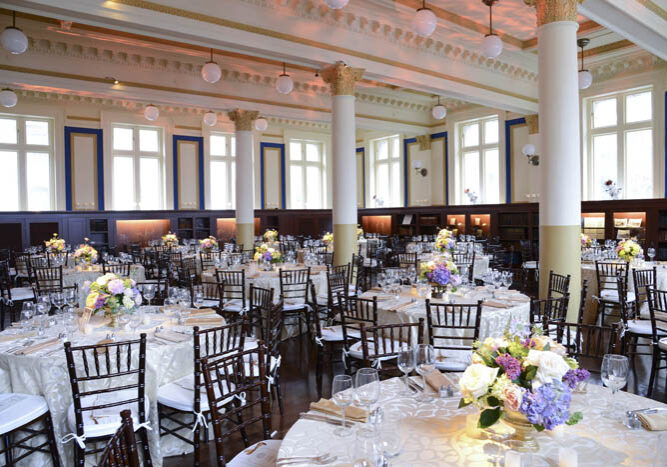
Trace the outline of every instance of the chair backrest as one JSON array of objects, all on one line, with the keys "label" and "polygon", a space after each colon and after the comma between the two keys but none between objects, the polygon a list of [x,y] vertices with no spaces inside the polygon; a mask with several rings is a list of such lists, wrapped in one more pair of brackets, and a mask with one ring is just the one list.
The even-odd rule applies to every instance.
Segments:
[{"label": "chair backrest", "polygon": [[268,375],[273,377],[277,373],[281,356],[280,349],[280,344],[282,340],[282,333],[284,321],[283,305],[282,300],[269,307],[266,323],[267,327],[262,334],[266,337],[265,341],[263,336],[261,340],[265,343],[266,351],[267,366],[266,370]]},{"label": "chair backrest", "polygon": [[327,271],[327,307],[332,309],[336,303],[337,305],[337,298],[339,294],[346,296],[348,295],[349,287],[349,283],[348,281],[350,264],[332,267]]},{"label": "chair backrest", "polygon": [[224,285],[217,282],[203,281],[201,283],[192,287],[193,299],[193,306],[194,304],[194,292],[200,292],[204,300],[208,302],[207,307],[212,307],[218,309],[222,309],[222,297],[224,293],[223,286]]},{"label": "chair backrest", "polygon": [[133,426],[131,410],[124,410],[120,412],[121,424],[117,431],[107,443],[101,455],[98,463],[98,467],[138,467],[140,466],[135,435]]},{"label": "chair backrest", "polygon": [[619,273],[617,280],[617,287],[616,287],[619,299],[621,321],[627,326],[628,320],[632,320],[636,318],[639,310],[635,307],[636,303],[628,303],[627,298],[628,292],[627,281],[623,279],[623,275]]},{"label": "chair backrest", "polygon": [[[137,282],[136,285],[139,290],[142,291],[144,285],[154,285],[155,294],[150,304],[153,305],[160,306],[164,305],[164,301],[168,296],[168,291],[169,285],[167,279],[154,279],[141,282]],[[145,305],[148,305],[147,300],[146,301]]]},{"label": "chair backrest", "polygon": [[243,309],[246,305],[246,292],[245,285],[246,281],[245,274],[245,270],[223,270],[217,269],[216,274],[217,282],[223,285],[223,306],[226,301],[235,300],[241,300]]},{"label": "chair backrest", "polygon": [[286,301],[288,300],[292,302],[301,300],[306,304],[308,293],[308,284],[310,280],[310,267],[303,269],[287,270],[281,269],[279,273],[281,297]]},{"label": "chair backrest", "polygon": [[130,271],[131,263],[106,263],[106,262],[102,264],[103,274],[112,273],[116,274],[122,277],[130,277]]},{"label": "chair backrest", "polygon": [[468,275],[468,280],[472,282],[474,275],[474,267],[476,252],[471,248],[468,252],[462,253],[453,252],[452,256],[452,260],[460,271],[460,273],[463,269],[467,269]]},{"label": "chair backrest", "polygon": [[[77,436],[83,436],[84,432],[83,414],[94,410],[136,403],[139,422],[144,423],[148,420],[145,402],[146,334],[142,333],[138,339],[101,344],[79,346],[73,347],[69,341],[64,344],[73,400]],[[115,392],[117,393],[116,397],[109,396]],[[102,402],[97,398],[103,398]]]},{"label": "chair backrest", "polygon": [[599,374],[604,354],[614,353],[618,337],[615,326],[569,323],[562,321],[546,321],[544,329],[545,334],[566,347],[569,356],[576,359],[581,367],[586,369],[590,372]]},{"label": "chair backrest", "polygon": [[436,349],[461,351],[462,350],[472,350],[472,345],[478,338],[482,312],[482,301],[478,301],[477,304],[435,304],[426,299],[427,330],[428,334],[428,343]]},{"label": "chair backrest", "polygon": [[628,270],[627,263],[616,261],[595,261],[596,269],[596,276],[598,288],[598,293],[601,294],[603,290],[617,290],[617,279],[620,273],[623,279],[627,284]]},{"label": "chair backrest", "polygon": [[532,299],[530,305],[530,314],[529,316],[531,324],[538,323],[544,324],[547,321],[566,321],[569,297],[557,297],[559,298],[536,299]]},{"label": "chair backrest", "polygon": [[648,287],[652,287],[657,290],[657,269],[655,266],[647,269],[632,269],[636,305],[638,310],[648,301]]},{"label": "chair backrest", "polygon": [[188,286],[192,285],[196,283],[198,278],[197,274],[196,259],[195,257],[184,257],[177,266],[177,271],[178,279],[182,287]]},{"label": "chair backrest", "polygon": [[584,279],[582,282],[579,307],[578,316],[577,320],[578,324],[583,324],[584,316],[586,305],[588,286],[588,280]]},{"label": "chair backrest", "polygon": [[366,367],[374,366],[384,373],[388,373],[397,369],[396,361],[390,361],[380,364],[381,360],[389,360],[397,356],[403,346],[413,347],[424,342],[424,319],[420,317],[417,323],[409,323],[389,324],[373,326],[368,326],[360,325],[363,358]]},{"label": "chair backrest", "polygon": [[54,267],[43,267],[33,267],[32,271],[36,289],[40,295],[56,291],[62,291],[63,286],[62,273],[62,266]]},{"label": "chair backrest", "polygon": [[24,277],[31,277],[31,264],[30,260],[31,254],[22,252],[13,252],[13,259],[17,275]]},{"label": "chair backrest", "polygon": [[69,257],[69,253],[67,251],[63,251],[58,253],[46,253],[47,262],[48,266],[55,266],[57,265],[68,266]]},{"label": "chair backrest", "polygon": [[219,253],[213,252],[208,252],[200,251],[199,255],[200,257],[200,263],[202,271],[213,268],[215,265],[215,261],[216,257],[219,257]]},{"label": "chair backrest", "polygon": [[215,437],[218,466],[226,466],[224,447],[231,444],[230,439],[234,433],[239,432],[245,437],[247,428],[261,422],[263,439],[269,439],[271,435],[271,417],[270,398],[267,386],[267,374],[263,344],[256,348],[230,354],[214,361],[203,359],[202,365]]},{"label": "chair backrest", "polygon": [[667,333],[667,290],[659,290],[649,286],[648,292],[649,300],[649,310],[652,327],[653,341],[654,346],[656,346],[660,338],[663,338]]},{"label": "chair backrest", "polygon": [[344,340],[344,345],[347,351],[354,340],[359,339],[359,334],[361,325],[374,326],[378,326],[377,296],[370,299],[365,299],[354,296],[348,296],[338,295],[338,301],[341,305],[340,310],[340,318]]},{"label": "chair backrest", "polygon": [[547,298],[555,298],[567,296],[569,297],[569,287],[571,276],[568,274],[567,276],[555,273],[552,269],[549,274],[548,291]]},{"label": "chair backrest", "polygon": [[249,314],[250,320],[249,324],[251,328],[258,328],[261,341],[268,341],[266,330],[270,327],[270,316],[273,303],[274,289],[268,289],[256,287],[251,283],[249,293]]},{"label": "chair backrest", "polygon": [[417,267],[417,253],[399,253],[397,256],[397,261],[399,266],[403,268],[404,267]]}]

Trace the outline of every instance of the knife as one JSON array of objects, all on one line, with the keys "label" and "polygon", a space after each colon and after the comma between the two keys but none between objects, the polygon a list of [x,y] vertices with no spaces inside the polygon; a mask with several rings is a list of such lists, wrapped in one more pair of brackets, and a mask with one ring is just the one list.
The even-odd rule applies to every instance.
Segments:
[{"label": "knife", "polygon": [[[335,419],[324,416],[317,415],[308,413],[301,413],[300,418],[313,421],[318,421],[331,424],[337,426],[343,426],[342,420]],[[347,420],[345,424],[346,427],[352,427],[354,422]]]}]

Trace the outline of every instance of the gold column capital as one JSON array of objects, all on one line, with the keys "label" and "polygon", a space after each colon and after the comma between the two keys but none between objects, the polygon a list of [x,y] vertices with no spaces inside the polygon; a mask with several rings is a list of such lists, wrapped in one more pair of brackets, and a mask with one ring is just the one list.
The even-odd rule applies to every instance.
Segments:
[{"label": "gold column capital", "polygon": [[240,109],[236,109],[228,112],[228,116],[235,124],[236,131],[252,131],[253,122],[257,119],[259,115],[259,111],[252,111]]},{"label": "gold column capital", "polygon": [[431,149],[431,136],[428,134],[424,135],[418,136],[416,138],[419,145],[419,147],[420,151],[429,150]]},{"label": "gold column capital", "polygon": [[525,117],[526,123],[528,127],[528,131],[530,135],[538,134],[539,132],[539,115],[537,114],[531,114],[533,115],[528,115]]},{"label": "gold column capital", "polygon": [[578,9],[578,5],[584,2],[582,0],[524,0],[525,4],[535,7],[537,12],[537,26],[539,27],[549,23],[561,21],[577,21]]},{"label": "gold column capital", "polygon": [[332,95],[355,95],[355,83],[361,79],[365,70],[362,68],[352,68],[339,61],[334,64],[324,68],[319,72],[323,80],[330,85]]}]

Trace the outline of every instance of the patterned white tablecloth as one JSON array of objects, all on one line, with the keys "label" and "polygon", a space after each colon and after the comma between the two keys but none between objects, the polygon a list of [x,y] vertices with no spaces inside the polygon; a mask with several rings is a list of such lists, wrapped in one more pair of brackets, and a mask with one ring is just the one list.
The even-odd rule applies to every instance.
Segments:
[{"label": "patterned white tablecloth", "polygon": [[[502,466],[507,448],[502,442],[480,439],[469,436],[466,428],[467,416],[476,417],[478,412],[472,405],[458,410],[459,398],[442,399],[436,398],[429,402],[418,402],[412,397],[401,396],[402,382],[395,378],[381,383],[382,392],[379,404],[384,412],[383,430],[398,430],[404,443],[402,454],[390,460],[393,467],[487,466]],[[570,448],[577,452],[579,466],[667,466],[664,446],[667,441],[667,432],[649,432],[642,429],[631,431],[618,422],[605,417],[610,391],[603,387],[589,385],[587,393],[572,395],[572,410],[583,412],[583,420],[576,425],[559,427],[553,432],[536,433],[536,439],[540,447],[539,452],[532,455],[532,466],[557,466],[559,448]],[[345,438],[338,438],[332,433],[336,427],[322,422],[300,419],[287,432],[280,448],[278,458],[329,454],[337,456],[334,466],[352,465],[356,458],[355,435]],[[624,410],[651,407],[667,407],[663,404],[621,391],[615,397]],[[450,375],[455,381],[456,375]]]},{"label": "patterned white tablecloth", "polygon": [[[0,342],[0,386],[1,390],[44,396],[50,409],[53,420],[56,439],[60,440],[64,435],[70,432],[66,420],[66,412],[72,401],[71,389],[64,350],[62,344],[25,356],[14,355],[6,352],[23,340],[13,340],[6,342]],[[174,381],[193,372],[193,350],[192,339],[188,339],[183,342],[167,344],[150,336],[158,324],[167,327],[175,324],[174,319],[162,313],[150,313],[151,323],[140,327],[137,334],[145,331],[149,336],[147,345],[146,366],[146,395],[150,402],[149,420],[152,431],[148,432],[151,454],[154,465],[161,466],[163,457],[192,451],[192,447],[171,436],[160,438],[158,432],[157,401],[157,390],[160,386]],[[72,345],[88,345],[98,342],[111,332],[115,332],[117,340],[126,340],[132,338],[132,332],[102,327],[87,335],[77,333]],[[19,466],[39,467],[52,465],[49,456],[38,454],[27,457]],[[63,465],[68,466],[73,465],[72,441],[66,444],[58,444]],[[15,331],[10,329],[0,334],[0,338],[7,336]],[[51,327],[48,334],[52,337],[59,331]],[[180,330],[191,332],[192,327],[179,327]],[[86,463],[93,461],[93,456],[89,456]],[[155,306],[146,309],[155,310]]]}]

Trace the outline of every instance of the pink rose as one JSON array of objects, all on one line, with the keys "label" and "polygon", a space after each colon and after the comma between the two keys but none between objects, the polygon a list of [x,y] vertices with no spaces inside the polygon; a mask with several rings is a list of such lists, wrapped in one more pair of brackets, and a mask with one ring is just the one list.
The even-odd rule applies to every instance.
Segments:
[{"label": "pink rose", "polygon": [[502,395],[503,395],[504,403],[505,408],[512,411],[518,411],[522,401],[523,395],[522,391],[519,387],[515,386],[511,386],[504,389]]}]

